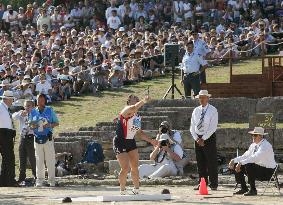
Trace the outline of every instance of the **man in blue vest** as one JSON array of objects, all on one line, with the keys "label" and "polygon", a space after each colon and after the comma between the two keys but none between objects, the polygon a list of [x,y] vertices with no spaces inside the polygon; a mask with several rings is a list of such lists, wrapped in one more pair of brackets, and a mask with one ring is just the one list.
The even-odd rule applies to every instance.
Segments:
[{"label": "man in blue vest", "polygon": [[52,135],[54,127],[59,126],[59,122],[56,114],[50,106],[46,106],[47,99],[44,94],[39,94],[37,98],[37,102],[38,106],[33,109],[29,117],[29,121],[30,125],[33,129],[35,134],[35,144],[36,166],[36,172],[37,178],[36,183],[36,187],[42,187],[45,179],[45,166],[44,161],[46,161],[46,165],[48,170],[48,180],[51,187],[55,187],[55,153],[53,136]]}]

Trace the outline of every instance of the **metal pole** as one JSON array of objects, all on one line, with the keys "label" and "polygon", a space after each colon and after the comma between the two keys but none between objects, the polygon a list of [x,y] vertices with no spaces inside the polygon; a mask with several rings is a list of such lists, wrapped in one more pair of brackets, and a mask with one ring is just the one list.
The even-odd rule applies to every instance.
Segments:
[{"label": "metal pole", "polygon": [[229,55],[229,60],[230,74],[230,83],[232,79],[232,50],[230,50]]},{"label": "metal pole", "polygon": [[175,69],[175,62],[172,62],[172,99],[174,99],[174,86],[175,88],[174,84],[175,85],[174,81],[175,75],[174,73]]},{"label": "metal pole", "polygon": [[272,144],[274,149],[275,141],[275,133],[274,135],[275,129],[272,129]]}]

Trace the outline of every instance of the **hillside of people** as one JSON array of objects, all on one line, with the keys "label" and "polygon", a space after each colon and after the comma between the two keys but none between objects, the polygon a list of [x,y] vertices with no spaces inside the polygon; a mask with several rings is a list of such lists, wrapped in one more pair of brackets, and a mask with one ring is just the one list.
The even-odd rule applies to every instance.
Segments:
[{"label": "hillside of people", "polygon": [[56,101],[68,100],[73,96],[88,94],[94,95],[107,89],[118,88],[165,75],[168,71],[164,66],[163,50],[166,43],[180,44],[180,63],[186,51],[185,46],[190,40],[199,42],[194,47],[202,53],[206,59],[213,59],[211,66],[228,63],[225,57],[251,57],[277,53],[282,49],[283,13],[283,2],[279,0],[259,0],[255,1],[245,0],[215,0],[211,1],[201,0],[168,1],[162,0],[124,0],[72,2],[64,1],[53,1],[48,0],[41,5],[37,2],[30,3],[23,7],[16,8],[9,5],[0,4],[1,29],[0,38],[1,43],[0,54],[0,96],[7,90],[12,90],[16,98],[15,105],[21,105],[25,99],[34,99],[37,94],[42,93],[47,95],[49,103]]}]

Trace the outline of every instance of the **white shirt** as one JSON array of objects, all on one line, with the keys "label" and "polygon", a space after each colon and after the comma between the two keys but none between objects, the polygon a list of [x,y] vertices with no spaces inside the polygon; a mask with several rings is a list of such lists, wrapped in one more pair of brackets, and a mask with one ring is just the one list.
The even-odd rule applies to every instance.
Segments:
[{"label": "white shirt", "polygon": [[183,6],[184,10],[187,10],[185,14],[184,15],[185,18],[191,18],[192,16],[192,7],[191,3],[187,2],[189,3],[184,3]]},{"label": "white shirt", "polygon": [[25,128],[26,130],[26,134],[34,134],[33,130],[28,128],[28,116],[23,116],[21,115],[23,111],[23,110],[20,111],[15,113],[14,112],[12,116],[14,120],[18,120],[19,122],[19,126],[20,134],[22,137],[22,132]]},{"label": "white shirt", "polygon": [[123,118],[123,127],[124,125],[126,130],[127,128],[127,134],[126,139],[134,139],[135,136],[138,130],[139,131],[141,128],[141,117],[137,115],[134,115],[134,116],[130,118],[127,120]]},{"label": "white shirt", "polygon": [[205,66],[203,65],[207,65],[207,63],[203,58],[202,56],[193,51],[190,55],[188,52],[184,55],[182,62],[182,64],[181,68],[184,72],[186,74],[197,72],[199,72],[200,66],[200,65]]},{"label": "white shirt", "polygon": [[107,21],[107,26],[108,24],[110,28],[115,29],[115,30],[119,28],[121,24],[120,18],[117,16],[113,17],[115,16],[110,16],[112,17],[109,17]]},{"label": "white shirt", "polygon": [[174,133],[172,137],[174,141],[175,141],[179,144],[182,144],[182,138],[180,132],[175,130],[172,130]]},{"label": "white shirt", "polygon": [[258,165],[263,167],[270,168],[274,169],[276,167],[276,163],[274,158],[274,154],[272,146],[266,139],[262,139],[258,144],[254,143],[252,143],[247,151],[241,156],[237,157],[234,160],[233,158],[234,163],[238,163],[239,162],[243,165],[250,163],[254,163]]},{"label": "white shirt", "polygon": [[0,107],[0,128],[13,129],[13,126],[11,117],[8,110],[8,106],[2,101],[1,100]]},{"label": "white shirt", "polygon": [[[204,107],[200,106],[199,106],[195,108],[192,114],[191,120],[190,131],[195,141],[199,138],[198,135],[202,135],[202,139],[205,140],[207,140],[212,134],[216,132],[218,123],[218,112],[216,108],[210,104],[209,104]],[[202,123],[202,128],[198,129],[198,126],[200,122],[202,110],[204,110],[205,115]]]},{"label": "white shirt", "polygon": [[131,10],[133,13],[137,12],[138,8],[138,4],[136,3],[132,3],[131,1],[130,6]]},{"label": "white shirt", "polygon": [[194,41],[194,51],[199,54],[203,56],[206,56],[210,51],[206,42],[200,39],[198,39]]},{"label": "white shirt", "polygon": [[[78,9],[73,8],[75,9],[72,9],[70,15],[73,17],[82,17],[83,15],[82,10],[77,8]],[[79,21],[79,19],[72,19],[75,21]]]},{"label": "white shirt", "polygon": [[217,35],[218,33],[219,35],[221,31],[224,30],[225,32],[225,27],[221,24],[219,24],[216,28]]},{"label": "white shirt", "polygon": [[118,11],[118,15],[122,18],[123,18],[126,12],[126,8],[124,4],[123,4],[119,6]]},{"label": "white shirt", "polygon": [[10,19],[11,20],[15,20],[18,14],[16,11],[13,11],[13,14],[11,15],[8,10],[4,12],[2,19],[3,20],[7,23],[11,22],[8,20]]},{"label": "white shirt", "polygon": [[[163,157],[164,153],[164,151],[161,151],[158,156],[157,162],[161,162],[159,163],[163,165],[166,164],[167,164],[175,168],[176,168],[176,166],[173,160],[169,155],[170,154],[166,154],[166,155],[163,160],[164,161],[161,161]],[[184,154],[183,150],[181,146],[177,144],[173,144],[175,145],[171,145],[171,150],[176,154],[182,159],[183,158],[183,154]]]},{"label": "white shirt", "polygon": [[46,81],[42,84],[43,83],[38,83],[36,86],[36,91],[43,94],[48,95],[48,91],[52,89],[52,88],[49,82],[47,81]]},{"label": "white shirt", "polygon": [[178,3],[178,1],[174,1],[174,3],[175,11],[180,12],[182,12],[184,9],[184,5],[183,1],[179,1]]},{"label": "white shirt", "polygon": [[112,10],[116,10],[118,14],[118,8],[114,7],[108,7],[105,12],[105,16],[107,20],[108,22],[108,20],[112,15]]}]

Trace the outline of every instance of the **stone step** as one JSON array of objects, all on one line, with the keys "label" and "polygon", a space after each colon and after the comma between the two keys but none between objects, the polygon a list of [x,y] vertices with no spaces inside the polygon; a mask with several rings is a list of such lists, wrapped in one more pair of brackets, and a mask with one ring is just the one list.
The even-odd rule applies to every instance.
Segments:
[{"label": "stone step", "polygon": [[[115,124],[112,120],[112,122],[100,122],[95,125],[97,126],[115,126]],[[113,118],[113,120],[114,120],[114,119]]]},{"label": "stone step", "polygon": [[158,112],[162,111],[165,112],[188,112],[193,113],[191,112],[195,109],[192,107],[149,107],[147,108],[142,111]]},{"label": "stone step", "polygon": [[143,117],[144,116],[170,116],[178,114],[178,111],[174,111],[176,110],[172,111],[172,110],[168,111],[164,110],[166,111],[160,110],[162,111],[157,111],[153,110],[153,111],[144,110],[137,113],[139,114],[139,115]]},{"label": "stone step", "polygon": [[[216,131],[217,139],[217,144],[219,149],[234,150],[238,148],[244,150],[248,148],[251,143],[251,138],[248,133],[249,129],[245,128],[246,129],[234,128],[220,128]],[[106,141],[112,142],[112,138],[116,135],[114,131],[108,132],[110,131],[82,131],[79,132],[60,133],[58,139],[55,139],[59,141],[61,137],[67,138],[70,137],[77,137],[75,136],[85,137],[89,138],[90,137],[95,140]],[[283,129],[276,129],[274,132],[274,144],[273,146],[275,150],[283,150]],[[187,148],[194,148],[194,142],[188,130],[179,130],[182,134],[182,138],[184,142],[184,146]],[[153,128],[149,130],[145,130],[143,131],[154,139],[158,132],[155,128],[160,126],[154,126],[149,122],[148,124]],[[268,130],[269,135],[266,136],[266,139],[271,143],[273,143],[273,136],[272,131]]]},{"label": "stone step", "polygon": [[77,132],[65,132],[59,133],[58,137],[69,137],[82,136],[80,137],[87,136],[98,136],[96,137],[100,138],[104,136],[108,136],[111,135],[113,136],[115,132],[113,131],[108,132],[110,131],[79,131]]},{"label": "stone step", "polygon": [[[115,159],[115,155],[113,151],[112,139],[107,141],[103,140],[99,140],[92,136],[86,136],[82,137],[71,137],[65,138],[59,139],[61,138],[55,138],[55,147],[56,153],[61,152],[69,152],[73,154],[73,159],[74,163],[79,162],[82,158],[83,154],[85,153],[88,142],[96,140],[95,141],[101,144],[103,148],[106,160]],[[147,160],[153,148],[151,145],[144,141],[137,140],[137,145],[140,155],[140,159]],[[236,148],[232,149],[228,149],[220,145],[222,144],[217,144],[218,152],[221,156],[225,158],[227,164],[232,158],[236,157]],[[192,162],[196,160],[193,141],[190,139],[183,137],[184,144],[184,148],[189,157]],[[277,162],[282,162],[283,158],[283,150],[275,150],[275,158]],[[245,151],[245,149],[239,149],[239,154],[243,154]],[[156,132],[155,130],[150,132]]]},{"label": "stone step", "polygon": [[116,127],[115,125],[111,126],[104,126],[88,127],[82,127],[78,130],[81,131],[113,131],[117,128]]},{"label": "stone step", "polygon": [[[275,113],[276,119],[282,121],[283,117],[278,113],[282,113],[282,106],[279,106],[283,100],[283,99],[279,97],[275,98],[268,98],[256,99],[240,97],[234,97],[230,98],[211,98],[210,103],[218,109],[219,117],[219,122],[224,123],[224,122],[245,123],[249,121],[249,116],[257,112],[270,112]],[[192,109],[200,105],[197,99],[193,100],[189,99],[183,100],[171,100],[156,100],[151,102],[144,110],[153,110],[157,107],[158,109],[162,109],[162,107],[166,110],[172,110],[190,108]],[[269,104],[272,103],[272,106]]]}]

